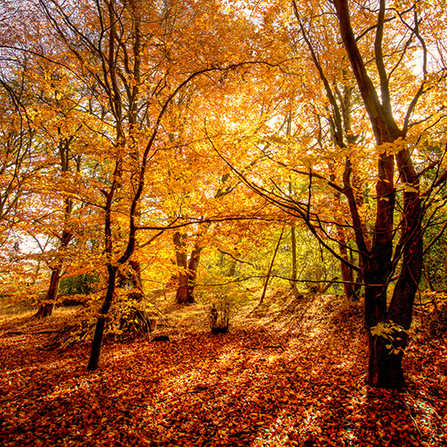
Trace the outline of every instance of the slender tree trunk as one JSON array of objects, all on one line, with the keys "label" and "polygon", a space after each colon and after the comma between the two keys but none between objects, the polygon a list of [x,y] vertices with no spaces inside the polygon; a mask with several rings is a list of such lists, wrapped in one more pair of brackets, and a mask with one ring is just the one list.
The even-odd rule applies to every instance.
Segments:
[{"label": "slender tree trunk", "polygon": [[117,267],[108,264],[108,286],[104,302],[96,326],[89,363],[87,369],[91,371],[95,370],[98,368],[102,344],[103,337],[107,315],[112,304],[116,286]]},{"label": "slender tree trunk", "polygon": [[280,244],[284,231],[284,227],[282,230],[279,238],[270,264],[269,269],[267,273],[265,282],[262,294],[259,303],[260,306],[262,304],[265,298],[266,293],[271,273],[277,253],[279,249]]},{"label": "slender tree trunk", "polygon": [[[73,237],[72,231],[68,231],[68,222],[73,210],[73,203],[71,199],[64,199],[65,208],[64,229],[61,236],[58,251],[58,259],[56,259],[56,267],[52,268],[52,273],[50,281],[50,285],[45,300],[45,304],[41,305],[35,317],[44,317],[51,316],[58,293],[61,273],[63,266],[63,255]],[[69,161],[70,145],[73,137],[59,140],[59,152],[62,174],[70,171]],[[78,159],[77,167],[77,171],[80,172],[80,162]]]},{"label": "slender tree trunk", "polygon": [[[51,276],[50,283],[47,294],[45,298],[45,303],[41,305],[38,311],[35,315],[35,317],[44,317],[51,316],[57,297],[58,293],[63,262],[60,258],[56,263],[57,267],[53,267]],[[73,234],[67,231],[64,231],[62,236],[60,245],[59,250],[59,254],[65,250],[68,246],[73,236]],[[67,215],[71,214],[71,200],[67,205]]]},{"label": "slender tree trunk", "polygon": [[430,289],[430,291],[434,292],[435,290],[430,274],[428,264],[425,264],[424,268],[425,274],[426,279],[429,287]]},{"label": "slender tree trunk", "polygon": [[[354,281],[354,277],[352,269],[345,263],[341,261],[341,269],[344,291],[345,295],[348,299],[353,300],[356,298],[356,294]],[[337,230],[339,242],[339,251],[342,258],[348,260],[348,255],[346,247],[346,241],[345,234],[341,226],[337,225]]]},{"label": "slender tree trunk", "polygon": [[291,242],[292,260],[291,277],[292,281],[290,282],[291,288],[293,295],[297,298],[301,296],[298,289],[297,284],[297,254],[296,233],[296,229],[293,224],[291,227]]}]

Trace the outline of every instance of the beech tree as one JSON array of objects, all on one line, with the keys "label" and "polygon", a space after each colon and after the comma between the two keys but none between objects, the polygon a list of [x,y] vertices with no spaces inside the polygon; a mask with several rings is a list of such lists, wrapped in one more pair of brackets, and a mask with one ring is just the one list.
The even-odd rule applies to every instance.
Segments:
[{"label": "beech tree", "polygon": [[[436,195],[445,183],[445,44],[444,10],[438,6],[407,0],[397,3],[338,0],[322,2],[263,2],[243,8],[240,2],[199,1],[85,0],[78,5],[60,0],[30,0],[27,4],[36,16],[34,29],[8,28],[9,41],[1,41],[2,48],[35,58],[37,68],[46,66],[44,78],[57,68],[64,73],[63,82],[76,93],[76,100],[51,88],[51,78],[36,87],[44,90],[34,105],[20,107],[33,119],[30,133],[14,114],[14,123],[1,136],[5,169],[0,172],[5,194],[0,197],[5,217],[15,207],[21,192],[21,178],[13,166],[42,144],[53,149],[53,156],[41,154],[39,160],[43,166],[59,166],[58,174],[67,181],[44,181],[55,196],[47,199],[58,211],[58,255],[48,293],[53,300],[67,249],[74,233],[71,223],[73,210],[87,209],[98,218],[95,228],[103,234],[103,251],[97,267],[107,274],[107,287],[97,321],[88,369],[97,369],[106,321],[121,280],[126,274],[143,291],[142,266],[145,261],[142,249],[166,232],[174,244],[179,282],[177,302],[193,302],[199,261],[212,232],[223,230],[212,222],[244,218],[281,222],[281,228],[291,226],[292,263],[291,284],[298,283],[295,227],[300,223],[340,262],[346,296],[354,296],[363,286],[369,349],[368,384],[379,387],[403,386],[402,358],[412,318],[413,302],[421,275],[424,225],[438,213],[443,200]],[[16,106],[20,96],[4,82],[2,94]],[[243,260],[220,242],[222,253]],[[158,250],[172,250],[166,236]],[[6,122],[10,111],[1,109]],[[35,130],[43,132],[35,141]],[[269,260],[269,276],[274,260]],[[52,145],[46,139],[52,133]]]},{"label": "beech tree", "polygon": [[[316,182],[325,181],[345,202],[349,210],[351,230],[354,234],[365,292],[365,323],[368,335],[369,357],[367,383],[377,387],[394,388],[403,386],[402,358],[412,319],[413,304],[421,275],[422,261],[422,222],[429,198],[445,181],[443,156],[424,164],[423,159],[428,140],[440,138],[436,126],[443,120],[443,105],[437,93],[444,88],[445,78],[441,41],[443,33],[438,17],[438,8],[427,9],[418,3],[409,2],[392,6],[381,0],[370,7],[362,3],[351,4],[346,0],[335,0],[321,4],[292,2],[292,12],[297,25],[290,30],[295,48],[298,44],[315,68],[320,84],[313,96],[325,95],[325,107],[320,109],[331,127],[329,134],[334,143],[334,161],[346,157],[342,173],[332,177],[317,164],[307,170],[291,167],[296,174],[306,175],[315,182],[308,186],[314,190]],[[370,208],[374,222],[365,224],[365,215],[360,211],[359,193],[353,181],[358,155],[369,142],[365,138],[359,143],[353,140],[354,131],[348,123],[339,89],[340,82],[354,82],[364,111],[356,112],[357,119],[368,118],[376,149],[376,173],[374,203]],[[280,189],[268,190],[244,177],[247,184],[289,213],[301,217],[321,243],[350,268],[360,269],[334,251],[326,242],[328,223],[339,227],[342,222],[330,218],[316,208],[310,194],[307,203],[285,195]],[[437,169],[437,179],[425,190],[421,191],[420,178],[429,169]],[[428,43],[440,48],[439,58],[429,60]],[[410,68],[416,61],[421,68],[420,75]],[[418,173],[414,161],[422,165]],[[426,105],[432,100],[430,110]],[[431,133],[427,140],[428,128]]]},{"label": "beech tree", "polygon": [[[232,143],[219,138],[210,143],[248,187],[290,215],[302,219],[320,243],[347,267],[344,277],[350,281],[348,274],[356,270],[364,288],[364,317],[368,335],[369,357],[367,383],[375,387],[396,388],[403,386],[402,358],[412,320],[413,304],[421,275],[423,246],[423,220],[431,203],[446,181],[443,131],[444,105],[441,93],[445,87],[445,69],[443,53],[444,30],[440,21],[440,10],[436,5],[431,9],[412,2],[390,6],[382,0],[373,5],[338,0],[324,3],[285,3],[283,11],[278,5],[265,7],[263,29],[283,44],[291,59],[281,65],[284,75],[268,80],[280,86],[278,79],[289,79],[289,95],[294,101],[275,111],[271,122],[280,123],[293,104],[295,108],[292,135],[282,135],[267,128],[242,144],[237,140],[247,153],[257,151],[276,164],[275,171],[267,162],[253,174],[241,171],[240,151],[230,150]],[[436,172],[435,180],[421,187],[421,179],[430,171]],[[301,187],[288,191],[291,175]],[[348,250],[357,252],[358,264],[347,257]],[[439,49],[437,58],[427,50],[429,45]],[[339,253],[334,249],[333,241],[340,245]],[[418,74],[413,67],[416,62],[421,69]],[[355,107],[350,109],[351,98],[355,98]],[[301,83],[295,83],[295,77],[300,77]],[[307,177],[307,188],[301,186]]]},{"label": "beech tree", "polygon": [[[86,8],[81,11],[70,10],[69,6],[58,2],[40,0],[40,4],[46,19],[53,29],[56,41],[74,57],[72,68],[97,96],[100,105],[94,105],[93,113],[110,127],[103,134],[107,164],[111,167],[100,193],[104,201],[100,205],[96,196],[94,204],[103,210],[104,230],[105,266],[108,272],[107,289],[96,327],[88,370],[97,369],[106,319],[112,304],[120,269],[130,261],[138,246],[137,233],[142,230],[157,230],[155,237],[163,230],[176,227],[151,224],[152,217],[143,212],[142,201],[148,189],[156,186],[146,181],[154,175],[150,171],[158,158],[164,155],[163,142],[164,136],[169,140],[169,127],[165,128],[164,116],[170,113],[176,96],[199,76],[228,70],[227,56],[220,62],[213,46],[214,42],[203,42],[203,61],[192,60],[183,54],[191,45],[188,28],[199,36],[209,28],[203,28],[203,21],[210,27],[213,23],[222,28],[215,31],[224,31],[221,22],[215,20],[208,5],[175,5],[167,3],[149,5],[141,1],[85,3]],[[97,110],[104,112],[102,116],[97,116]],[[170,46],[176,44],[175,52]]]}]

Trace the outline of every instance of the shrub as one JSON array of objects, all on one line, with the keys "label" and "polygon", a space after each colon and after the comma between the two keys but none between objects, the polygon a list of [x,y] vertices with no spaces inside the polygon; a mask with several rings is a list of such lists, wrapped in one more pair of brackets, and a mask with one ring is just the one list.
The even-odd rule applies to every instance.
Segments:
[{"label": "shrub", "polygon": [[97,287],[98,283],[98,277],[93,274],[81,274],[81,275],[69,277],[63,277],[60,282],[59,291],[58,295],[63,299],[62,304],[68,306],[83,304],[85,300],[85,297],[93,293]]},{"label": "shrub", "polygon": [[444,335],[447,331],[447,294],[444,290],[443,292],[426,292],[422,294],[422,306],[425,312],[428,308],[428,315],[427,319],[424,318],[425,326],[431,336],[436,337]]},{"label": "shrub", "polygon": [[444,304],[436,307],[431,313],[429,318],[428,325],[429,331],[432,336],[440,336],[447,333],[447,305]]},{"label": "shrub", "polygon": [[225,300],[220,300],[217,304],[213,304],[210,309],[209,314],[211,330],[214,333],[225,333],[229,330],[230,316],[230,306],[229,302]]}]

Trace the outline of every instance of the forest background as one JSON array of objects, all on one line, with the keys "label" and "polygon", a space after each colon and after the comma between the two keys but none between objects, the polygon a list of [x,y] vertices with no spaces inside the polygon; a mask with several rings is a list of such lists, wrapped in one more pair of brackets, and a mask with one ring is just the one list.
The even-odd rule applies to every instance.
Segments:
[{"label": "forest background", "polygon": [[445,110],[447,105],[445,3],[418,1],[257,1],[174,1],[112,0],[106,1],[10,0],[0,6],[0,194],[1,294],[2,306],[30,300],[38,306],[36,317],[51,317],[55,306],[73,304],[71,316],[57,337],[62,347],[88,342],[91,347],[88,370],[98,369],[104,338],[120,338],[134,331],[150,332],[162,321],[168,325],[169,315],[159,308],[160,300],[182,307],[198,302],[215,332],[224,332],[248,302],[266,300],[267,286],[289,291],[295,302],[309,302],[324,293],[354,305],[362,302],[368,362],[365,382],[377,388],[400,388],[405,384],[402,364],[416,307],[427,316],[432,332],[443,334],[447,323],[446,292],[446,153]]}]

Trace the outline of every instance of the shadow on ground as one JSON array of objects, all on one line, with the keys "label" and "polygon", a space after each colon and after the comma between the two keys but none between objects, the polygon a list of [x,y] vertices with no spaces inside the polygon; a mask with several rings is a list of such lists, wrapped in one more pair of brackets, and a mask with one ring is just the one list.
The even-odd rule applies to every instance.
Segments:
[{"label": "shadow on ground", "polygon": [[442,341],[430,341],[431,345],[412,345],[407,355],[408,387],[402,392],[371,389],[364,385],[366,360],[359,305],[347,305],[332,296],[317,300],[286,303],[283,309],[272,312],[271,306],[257,309],[257,318],[265,317],[262,327],[249,320],[225,335],[213,335],[203,331],[173,338],[171,342],[156,343],[144,340],[104,345],[101,370],[89,372],[84,369],[89,355],[88,346],[78,346],[63,352],[45,350],[49,335],[40,332],[30,317],[16,316],[2,323],[0,359],[2,367],[0,404],[1,408],[0,442],[1,446],[144,446],[438,446],[447,444],[446,401],[445,361],[447,349]]}]

